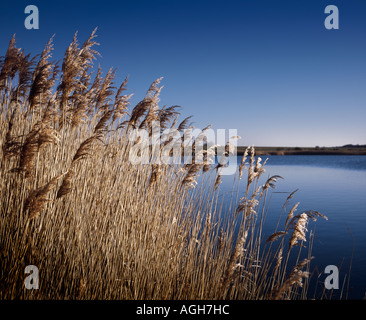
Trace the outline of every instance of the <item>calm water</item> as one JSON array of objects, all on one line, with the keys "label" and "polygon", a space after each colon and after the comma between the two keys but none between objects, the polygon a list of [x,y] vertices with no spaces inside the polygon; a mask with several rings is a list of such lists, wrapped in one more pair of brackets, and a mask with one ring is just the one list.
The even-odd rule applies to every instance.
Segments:
[{"label": "calm water", "polygon": [[[262,177],[264,182],[270,175],[281,175],[285,180],[278,180],[272,194],[269,211],[266,220],[265,233],[272,234],[283,205],[290,192],[298,189],[287,208],[287,213],[294,203],[301,202],[296,213],[307,210],[314,209],[326,215],[330,220],[326,221],[320,218],[315,222],[310,221],[308,230],[316,229],[312,254],[315,258],[311,264],[312,268],[316,267],[322,272],[328,264],[340,267],[339,284],[341,289],[345,276],[349,276],[349,269],[353,249],[354,250],[351,268],[350,287],[348,294],[348,299],[362,299],[366,292],[366,160],[366,156],[268,156],[269,159],[266,165],[266,171]],[[233,176],[224,176],[220,191],[225,194],[231,191],[233,183]],[[245,189],[246,179],[243,177],[239,190],[243,193]],[[318,279],[323,282],[326,276],[324,272]],[[263,161],[267,156],[262,156]]]}]

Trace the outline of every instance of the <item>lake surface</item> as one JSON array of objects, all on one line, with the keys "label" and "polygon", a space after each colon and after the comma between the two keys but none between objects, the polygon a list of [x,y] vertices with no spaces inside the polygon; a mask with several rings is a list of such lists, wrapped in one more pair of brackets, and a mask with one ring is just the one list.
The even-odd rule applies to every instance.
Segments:
[{"label": "lake surface", "polygon": [[[295,155],[291,156],[260,156],[264,161],[267,157],[266,171],[262,176],[263,184],[269,176],[279,175],[285,178],[277,181],[271,197],[270,207],[266,219],[265,232],[272,233],[277,223],[283,205],[290,192],[298,189],[287,208],[287,213],[295,203],[301,202],[295,214],[311,209],[319,211],[328,217],[328,221],[319,218],[316,222],[309,221],[308,231],[315,229],[315,234],[312,254],[315,258],[311,263],[311,270],[315,267],[322,273],[319,277],[319,281],[323,282],[326,277],[324,270],[327,265],[335,265],[339,267],[339,290],[334,290],[334,297],[339,296],[342,286],[347,287],[351,258],[352,260],[348,295],[348,299],[362,299],[366,292],[366,160],[366,156],[302,156]],[[220,192],[226,194],[232,191],[234,176],[223,176],[223,182],[220,187]],[[245,172],[239,186],[240,196],[244,195],[246,183]],[[346,295],[344,290],[342,299]],[[238,161],[242,160],[240,155]],[[280,226],[278,230],[282,230]]]}]

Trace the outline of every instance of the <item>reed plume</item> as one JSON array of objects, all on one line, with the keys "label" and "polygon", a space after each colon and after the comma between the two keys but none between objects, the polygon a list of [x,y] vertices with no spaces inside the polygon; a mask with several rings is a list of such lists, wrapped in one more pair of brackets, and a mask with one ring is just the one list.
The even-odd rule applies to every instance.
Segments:
[{"label": "reed plume", "polygon": [[9,45],[7,51],[5,55],[0,61],[0,65],[1,69],[0,74],[0,89],[2,89],[6,88],[7,82],[8,81],[13,80],[20,67],[20,63],[19,59],[20,55],[20,49],[16,48],[16,43],[15,34],[14,34],[9,43]]},{"label": "reed plume", "polygon": [[293,227],[293,231],[289,240],[289,249],[290,249],[295,245],[297,245],[299,240],[304,241],[306,241],[306,236],[305,234],[307,230],[308,216],[304,213],[302,213],[302,214],[294,216],[291,220],[289,224],[290,228]]},{"label": "reed plume", "polygon": [[73,158],[69,169],[65,175],[62,183],[57,193],[57,198],[61,198],[67,194],[71,191],[71,179],[73,178],[75,171],[75,167],[77,163],[86,158],[89,157],[92,151],[93,143],[98,140],[100,141],[101,137],[101,135],[100,134],[96,134],[92,136],[83,141],[76,152]]},{"label": "reed plume", "polygon": [[29,94],[28,99],[30,106],[30,110],[31,110],[42,105],[44,102],[49,100],[52,93],[52,89],[55,84],[58,71],[58,65],[48,61],[52,57],[51,53],[53,49],[53,37],[51,37],[40,56],[38,63],[34,70],[32,78],[32,83]]},{"label": "reed plume", "polygon": [[269,188],[275,188],[275,186],[274,182],[277,182],[277,179],[283,179],[283,177],[278,175],[274,175],[274,176],[269,177],[264,185],[263,184],[262,190],[264,191],[268,189]]},{"label": "reed plume", "polygon": [[25,205],[25,210],[29,210],[29,219],[31,220],[38,216],[40,213],[44,208],[48,202],[52,201],[53,200],[47,198],[47,194],[54,188],[57,183],[57,182],[61,177],[61,175],[58,175],[50,180],[48,183],[41,187],[37,189],[32,191],[26,200]]},{"label": "reed plume", "polygon": [[180,132],[181,132],[186,129],[190,126],[189,121],[192,117],[193,116],[188,116],[190,117],[186,117],[178,126],[177,130]]},{"label": "reed plume", "polygon": [[287,228],[289,223],[292,219],[294,217],[294,213],[297,209],[297,208],[300,203],[299,202],[297,203],[292,207],[287,216],[287,218],[285,224],[285,228]]},{"label": "reed plume", "polygon": [[187,165],[188,170],[181,184],[182,186],[189,189],[190,188],[194,188],[197,183],[196,179],[198,174],[201,169],[203,165],[201,164],[190,164],[192,165]]},{"label": "reed plume", "polygon": [[[77,37],[77,31],[75,34],[73,40],[67,48],[63,61],[61,71],[62,71],[60,83],[57,89],[60,97],[60,108],[62,112],[67,113],[69,112],[69,108],[68,103],[73,91],[82,91],[83,83],[79,80],[84,76],[84,72],[90,68],[93,62],[99,54],[96,50],[92,49],[92,47],[99,44],[94,40],[96,36],[96,29],[94,29],[90,36],[83,44],[80,49]],[[100,95],[98,95],[97,101],[100,100]]]},{"label": "reed plume", "polygon": [[250,150],[250,147],[247,147],[242,157],[241,162],[239,166],[239,181],[242,178],[243,170],[246,163],[246,159]]},{"label": "reed plume", "polygon": [[20,151],[19,152],[20,156],[19,167],[13,170],[14,171],[25,172],[25,176],[29,177],[33,175],[34,171],[35,160],[36,156],[43,147],[48,144],[57,144],[59,140],[57,133],[54,129],[47,124],[47,118],[43,118],[43,120],[35,124],[33,128],[27,136],[23,145],[19,146]]},{"label": "reed plume", "polygon": [[305,271],[301,270],[302,269],[314,258],[312,257],[305,259],[298,263],[291,271],[282,285],[277,287],[272,290],[272,299],[274,300],[278,300],[283,299],[283,295],[288,291],[294,286],[298,286],[301,287],[303,286],[302,279],[308,277],[309,273]]},{"label": "reed plume", "polygon": [[[289,243],[289,249],[290,249],[295,245],[297,245],[299,240],[306,241],[306,237],[305,234],[307,230],[307,226],[309,218],[316,222],[317,218],[317,217],[321,217],[325,219],[325,221],[329,219],[324,215],[314,210],[310,210],[302,213],[298,215],[293,216],[289,222],[288,224],[288,228],[292,228],[293,232],[290,238]],[[291,209],[289,216],[292,216]],[[295,208],[296,210],[297,205],[295,205],[293,209]]]},{"label": "reed plume", "polygon": [[217,176],[214,186],[214,190],[216,190],[222,182],[221,178],[221,174],[219,173]]},{"label": "reed plume", "polygon": [[272,234],[267,238],[266,243],[275,241],[278,238],[288,233],[285,231],[278,231],[280,232],[276,232]]}]

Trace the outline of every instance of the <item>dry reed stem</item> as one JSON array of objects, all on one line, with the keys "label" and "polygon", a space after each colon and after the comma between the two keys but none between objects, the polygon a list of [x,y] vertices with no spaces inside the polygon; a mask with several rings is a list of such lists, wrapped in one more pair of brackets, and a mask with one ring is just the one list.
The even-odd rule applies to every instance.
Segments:
[{"label": "dry reed stem", "polygon": [[223,277],[221,281],[220,288],[220,289],[223,294],[230,283],[232,279],[232,277],[237,267],[238,267],[237,262],[243,253],[246,240],[248,234],[246,230],[243,235],[237,242],[233,252],[230,257],[229,261],[224,273]]}]

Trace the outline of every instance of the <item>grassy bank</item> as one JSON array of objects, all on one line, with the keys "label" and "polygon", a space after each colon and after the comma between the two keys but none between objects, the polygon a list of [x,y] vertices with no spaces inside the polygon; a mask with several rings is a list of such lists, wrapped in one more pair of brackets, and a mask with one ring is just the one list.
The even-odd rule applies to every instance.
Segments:
[{"label": "grassy bank", "polygon": [[[353,146],[331,147],[264,147],[256,146],[256,151],[257,155],[366,155],[366,146]],[[239,155],[243,155],[247,147],[237,146],[237,152]]]},{"label": "grassy bank", "polygon": [[[133,163],[137,155],[131,152],[140,142],[129,138],[135,128],[143,128],[152,136],[154,120],[159,122],[164,130],[157,132],[166,143],[158,146],[147,145],[149,150],[154,147],[163,148],[170,142],[182,144],[182,137],[169,136],[173,129],[181,133],[188,128],[188,118],[180,120],[177,106],[159,108],[160,79],[154,81],[141,101],[134,108],[129,105],[131,95],[127,93],[127,79],[116,88],[114,83],[115,71],[111,69],[103,75],[101,69],[93,70],[95,36],[94,32],[81,46],[75,36],[67,49],[61,67],[52,61],[52,38],[38,58],[32,58],[16,47],[14,37],[0,65],[0,299],[306,299],[308,295],[312,240],[306,230],[315,219],[324,215],[312,210],[297,214],[297,204],[289,204],[296,195],[291,193],[283,207],[278,210],[284,218],[272,234],[264,236],[263,231],[271,190],[282,177],[274,176],[261,180],[266,169],[255,156],[255,148],[247,147],[234,180],[233,191],[225,200],[220,194],[221,167],[209,163],[214,150],[205,150],[203,154],[204,163],[180,164]],[[39,270],[39,290],[25,289],[25,267],[34,264]],[[239,178],[248,182],[243,190],[238,188]],[[202,176],[203,184],[197,184],[198,175]],[[308,240],[310,244],[305,248],[301,245]],[[195,138],[190,146],[200,142]],[[224,200],[231,205],[224,207]]]}]

